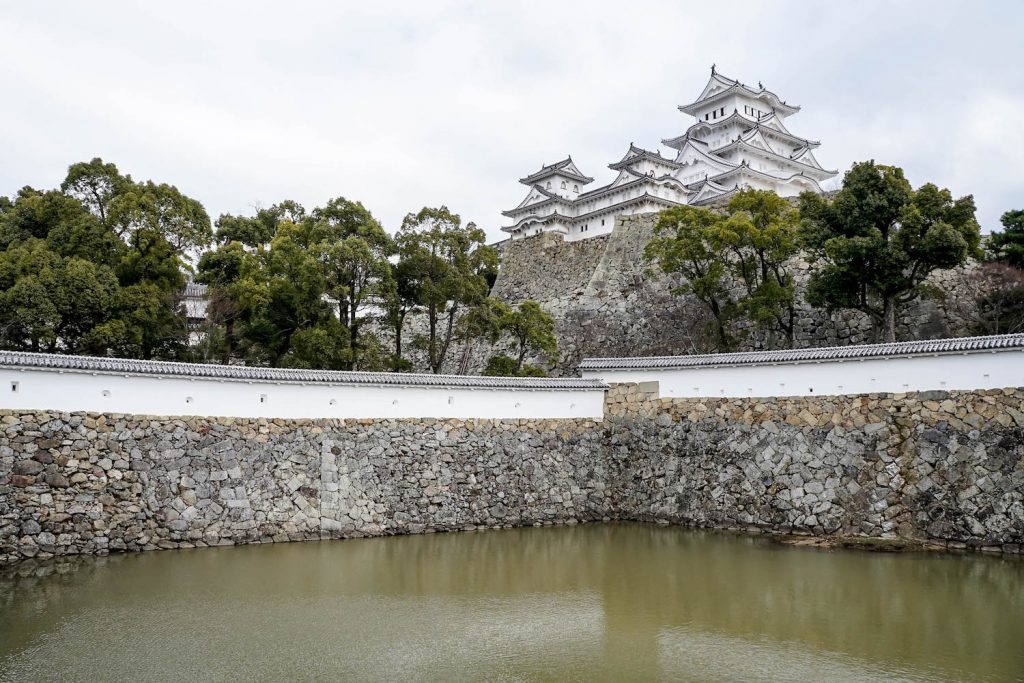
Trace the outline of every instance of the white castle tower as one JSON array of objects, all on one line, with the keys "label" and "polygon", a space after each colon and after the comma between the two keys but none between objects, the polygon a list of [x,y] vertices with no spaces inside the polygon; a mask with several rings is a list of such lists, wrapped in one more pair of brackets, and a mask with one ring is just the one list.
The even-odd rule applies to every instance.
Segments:
[{"label": "white castle tower", "polygon": [[631,144],[621,160],[608,166],[619,173],[611,183],[596,189],[580,191],[594,180],[581,172],[569,157],[519,180],[531,189],[525,199],[514,209],[501,212],[513,222],[502,229],[514,239],[551,231],[570,241],[610,233],[616,216],[651,212],[679,204],[700,205],[723,199],[742,188],[773,190],[781,196],[794,196],[805,191],[822,192],[819,183],[838,174],[822,168],[811,152],[821,144],[791,134],[782,121],[800,110],[759,85],[756,89],[722,75],[712,66],[710,79],[696,101],[678,108],[697,119],[682,135],[661,141],[676,152],[674,158],[663,157],[659,151],[649,151]]}]

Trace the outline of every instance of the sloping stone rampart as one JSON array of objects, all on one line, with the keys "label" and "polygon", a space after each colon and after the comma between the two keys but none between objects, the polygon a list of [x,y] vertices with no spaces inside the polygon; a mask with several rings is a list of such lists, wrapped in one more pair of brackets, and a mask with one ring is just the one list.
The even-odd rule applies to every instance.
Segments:
[{"label": "sloping stone rampart", "polygon": [[[500,271],[492,295],[512,305],[528,299],[537,300],[554,318],[561,352],[553,374],[572,374],[580,359],[590,356],[674,355],[708,351],[702,329],[707,320],[701,304],[692,297],[672,293],[679,282],[660,273],[650,273],[643,250],[653,236],[657,213],[619,217],[611,234],[570,242],[548,233],[504,243]],[[928,339],[970,335],[971,331],[958,312],[966,298],[964,279],[970,267],[934,273],[929,282],[933,296],[917,300],[899,311],[897,337],[901,340]],[[795,336],[795,348],[856,344],[874,341],[872,323],[867,315],[848,310],[831,313],[811,307],[802,298],[810,270],[804,259],[794,259],[791,265],[796,275],[799,300]],[[755,331],[744,340],[741,350],[782,347]],[[479,370],[487,355],[481,352],[473,368]]]},{"label": "sloping stone rampart", "polygon": [[647,520],[707,527],[783,533],[898,537],[1017,553],[1024,542],[1024,389],[768,399],[659,399],[636,385],[615,385],[607,395],[605,420],[296,420],[171,418],[34,411],[0,411],[0,565],[29,557],[424,532],[611,519]]}]

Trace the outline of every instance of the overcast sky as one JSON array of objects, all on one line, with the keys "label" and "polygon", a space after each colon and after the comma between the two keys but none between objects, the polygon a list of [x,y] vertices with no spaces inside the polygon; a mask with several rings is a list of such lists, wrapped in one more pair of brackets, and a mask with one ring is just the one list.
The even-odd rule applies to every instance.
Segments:
[{"label": "overcast sky", "polygon": [[695,98],[705,84],[713,61],[725,75],[764,85],[803,110],[786,121],[794,133],[823,142],[816,156],[824,167],[842,170],[865,158],[902,166],[915,186],[929,180],[976,198],[983,230],[992,230],[1003,211],[1024,206],[1024,2],[728,2],[432,2],[244,2],[11,2],[0,10],[0,194],[12,194],[24,185],[55,188],[70,163],[99,156],[136,178],[170,183],[202,202],[213,218],[292,198],[311,208],[336,195],[360,200],[393,232],[407,212],[443,203],[500,239],[501,210],[515,206],[527,193],[517,179],[571,153],[581,170],[603,184],[615,175],[606,166],[622,157],[630,141],[652,149],[693,121],[675,108]]}]

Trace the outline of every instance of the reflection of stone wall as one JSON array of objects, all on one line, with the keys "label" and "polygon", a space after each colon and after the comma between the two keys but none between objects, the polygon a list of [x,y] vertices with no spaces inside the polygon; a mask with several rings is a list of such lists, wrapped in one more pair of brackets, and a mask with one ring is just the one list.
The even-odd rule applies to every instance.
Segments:
[{"label": "reflection of stone wall", "polygon": [[[657,213],[618,218],[612,234],[569,243],[549,234],[504,243],[501,271],[492,293],[498,298],[512,304],[528,299],[537,300],[555,319],[561,355],[555,374],[572,374],[578,361],[584,356],[647,355],[671,355],[706,351],[700,332],[706,320],[702,307],[693,297],[672,295],[673,281],[659,273],[649,273],[643,257],[644,247],[651,238]],[[946,296],[924,299],[901,311],[897,338],[907,340],[969,335],[967,324],[947,309],[946,302],[955,299],[961,287],[965,269],[936,273],[931,280],[935,292]],[[852,311],[841,311],[830,315],[801,302],[798,314],[797,348],[874,342],[871,322],[865,315]],[[745,341],[744,348],[766,348],[771,346],[761,335],[753,334]],[[808,271],[807,263],[795,262],[801,284],[806,282]]]},{"label": "reflection of stone wall", "polygon": [[587,420],[299,420],[163,418],[17,411],[0,411],[0,564],[26,557],[389,534],[609,519],[655,520],[713,528],[916,538],[1019,552],[1024,539],[1024,389],[966,392],[773,399],[655,399],[631,385],[617,385],[609,392],[604,423]]}]

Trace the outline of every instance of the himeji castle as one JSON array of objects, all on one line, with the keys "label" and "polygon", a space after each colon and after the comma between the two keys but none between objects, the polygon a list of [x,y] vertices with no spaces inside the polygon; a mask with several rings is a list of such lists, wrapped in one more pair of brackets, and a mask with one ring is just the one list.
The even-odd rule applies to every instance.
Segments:
[{"label": "himeji castle", "polygon": [[584,190],[594,179],[582,173],[570,157],[546,166],[519,181],[530,188],[528,195],[516,208],[502,212],[512,223],[501,229],[517,239],[545,232],[561,234],[568,242],[611,232],[616,216],[653,212],[679,204],[703,205],[721,200],[743,188],[771,190],[782,196],[795,196],[805,191],[822,192],[820,182],[835,176],[838,172],[823,169],[813,154],[820,143],[792,134],[783,121],[800,110],[759,84],[755,88],[720,74],[712,65],[710,79],[696,100],[678,109],[697,120],[684,133],[661,142],[676,152],[672,156],[630,145],[622,159],[608,166],[618,174],[612,182],[596,189]]}]

